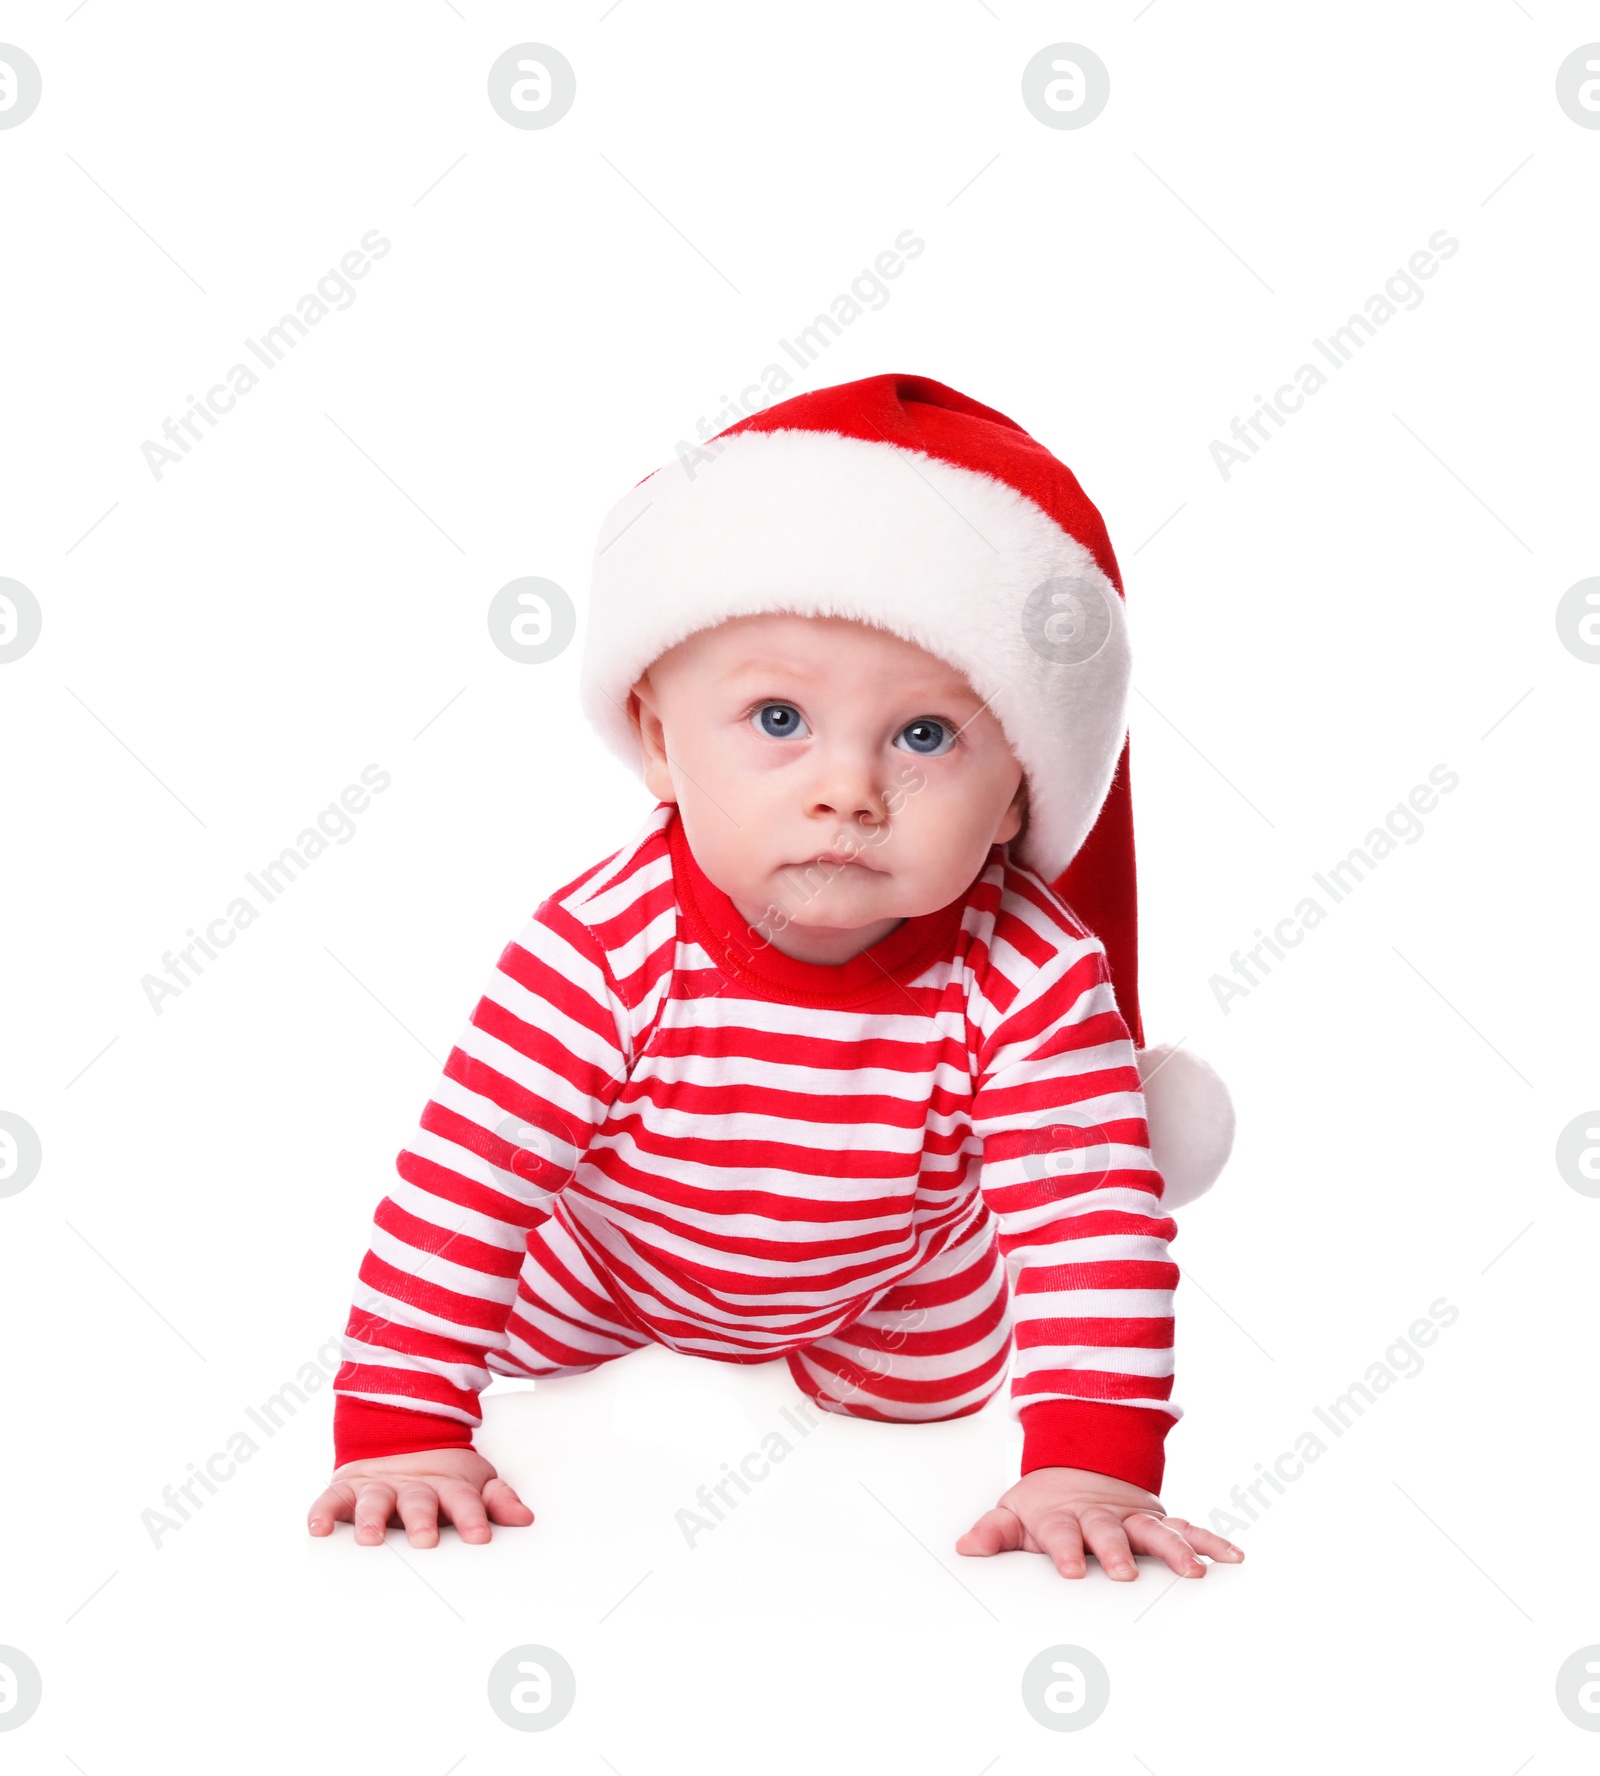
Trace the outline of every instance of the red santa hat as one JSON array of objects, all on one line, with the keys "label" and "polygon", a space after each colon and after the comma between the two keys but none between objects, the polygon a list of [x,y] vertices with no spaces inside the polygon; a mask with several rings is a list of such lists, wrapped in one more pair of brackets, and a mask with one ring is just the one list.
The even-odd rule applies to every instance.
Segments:
[{"label": "red santa hat", "polygon": [[627,713],[628,691],[651,662],[689,635],[738,615],[780,611],[853,618],[896,633],[960,669],[997,717],[1028,780],[1028,828],[1009,848],[1014,861],[1040,875],[1104,944],[1117,1002],[1137,1046],[1154,1157],[1165,1183],[1163,1206],[1176,1207],[1209,1189],[1232,1147],[1233,1114],[1226,1087],[1207,1064],[1183,1049],[1146,1048],[1139,1004],[1135,864],[1126,719],[1130,656],[1120,575],[1101,516],[1068,468],[1008,417],[926,377],[882,375],[800,395],[733,424],[705,446],[646,476],[605,517],[596,549],[580,682],[581,704],[607,744],[642,775],[639,739]]}]

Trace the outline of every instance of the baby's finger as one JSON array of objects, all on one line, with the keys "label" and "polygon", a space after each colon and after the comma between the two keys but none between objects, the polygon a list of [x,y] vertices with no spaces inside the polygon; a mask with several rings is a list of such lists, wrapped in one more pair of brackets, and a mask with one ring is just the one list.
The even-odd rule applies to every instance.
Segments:
[{"label": "baby's finger", "polygon": [[315,1536],[325,1536],[331,1534],[336,1522],[351,1520],[354,1506],[354,1491],[348,1484],[336,1483],[330,1485],[314,1502],[308,1514],[308,1531]]},{"label": "baby's finger", "polygon": [[1171,1520],[1158,1519],[1147,1513],[1135,1512],[1124,1519],[1122,1527],[1134,1549],[1163,1558],[1174,1572],[1185,1577],[1200,1578],[1205,1576],[1206,1569],[1183,1534],[1173,1527]]},{"label": "baby's finger", "polygon": [[403,1481],[397,1491],[397,1510],[411,1545],[418,1547],[436,1546],[439,1538],[437,1525],[438,1496],[432,1484],[420,1480]]},{"label": "baby's finger", "polygon": [[534,1521],[534,1513],[520,1498],[513,1487],[503,1479],[496,1477],[485,1483],[482,1496],[490,1518],[495,1523],[510,1526],[526,1526]]},{"label": "baby's finger", "polygon": [[1083,1578],[1087,1571],[1082,1534],[1077,1517],[1069,1510],[1062,1509],[1049,1512],[1030,1526],[1030,1534],[1038,1549],[1052,1560],[1058,1572],[1065,1578]]},{"label": "baby's finger", "polygon": [[379,1480],[365,1479],[359,1482],[354,1509],[355,1539],[358,1545],[374,1545],[383,1543],[388,1522],[397,1498],[393,1487]]},{"label": "baby's finger", "polygon": [[997,1506],[983,1514],[955,1544],[956,1552],[967,1555],[988,1556],[1003,1551],[1012,1551],[1021,1547],[1024,1533],[1020,1519],[1009,1509]]},{"label": "baby's finger", "polygon": [[1244,1551],[1208,1529],[1181,1519],[1167,1518],[1168,1525],[1177,1530],[1197,1553],[1218,1560],[1230,1562],[1243,1561]]},{"label": "baby's finger", "polygon": [[1137,1578],[1138,1570],[1120,1519],[1111,1511],[1102,1506],[1080,1512],[1080,1522],[1085,1542],[1099,1560],[1110,1578],[1118,1580],[1132,1580]]},{"label": "baby's finger", "polygon": [[456,1528],[462,1540],[471,1543],[488,1542],[492,1536],[482,1497],[476,1488],[462,1480],[445,1480],[438,1483],[438,1496],[441,1507]]}]

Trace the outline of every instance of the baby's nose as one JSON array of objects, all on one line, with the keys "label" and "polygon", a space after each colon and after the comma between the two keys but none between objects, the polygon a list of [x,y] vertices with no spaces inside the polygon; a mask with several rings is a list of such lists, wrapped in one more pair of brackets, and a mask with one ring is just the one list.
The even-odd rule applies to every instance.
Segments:
[{"label": "baby's nose", "polygon": [[853,828],[863,825],[881,825],[889,816],[884,791],[878,781],[878,773],[871,762],[861,759],[835,757],[827,761],[814,783],[809,800],[808,812],[819,817],[833,816]]}]

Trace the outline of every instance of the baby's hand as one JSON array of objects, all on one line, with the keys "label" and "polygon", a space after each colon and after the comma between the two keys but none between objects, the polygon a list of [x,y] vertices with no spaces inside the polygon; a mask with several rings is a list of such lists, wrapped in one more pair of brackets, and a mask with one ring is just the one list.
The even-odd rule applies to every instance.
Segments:
[{"label": "baby's hand", "polygon": [[1085,1548],[1096,1555],[1110,1578],[1129,1581],[1138,1577],[1134,1551],[1160,1556],[1179,1575],[1199,1579],[1207,1570],[1197,1555],[1235,1563],[1245,1558],[1242,1551],[1211,1531],[1165,1514],[1157,1496],[1129,1483],[1087,1470],[1058,1467],[1034,1469],[1020,1480],[956,1542],[956,1551],[968,1555],[987,1555],[1019,1549],[1047,1554],[1063,1578],[1083,1577],[1086,1572]]},{"label": "baby's hand", "polygon": [[349,1463],[335,1470],[330,1484],[311,1507],[307,1525],[312,1536],[329,1536],[336,1521],[354,1521],[357,1545],[382,1545],[387,1525],[398,1517],[413,1547],[437,1546],[439,1515],[454,1523],[463,1542],[482,1543],[491,1540],[490,1519],[505,1526],[527,1526],[535,1516],[486,1459],[470,1448],[447,1448]]}]

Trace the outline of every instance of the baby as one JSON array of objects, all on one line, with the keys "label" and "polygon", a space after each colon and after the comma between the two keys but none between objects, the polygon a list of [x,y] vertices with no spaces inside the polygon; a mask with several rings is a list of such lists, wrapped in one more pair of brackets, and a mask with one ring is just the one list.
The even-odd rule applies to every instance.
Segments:
[{"label": "baby", "polygon": [[[416,1547],[436,1545],[441,1514],[471,1543],[534,1515],[471,1443],[489,1376],[570,1377],[650,1343],[726,1362],[785,1361],[796,1386],[820,1409],[908,1425],[976,1413],[1013,1375],[1009,1406],[1023,1429],[1021,1479],[954,1544],[964,1555],[1033,1550],[1076,1578],[1092,1553],[1112,1578],[1134,1579],[1142,1552],[1193,1578],[1242,1552],[1216,1534],[1165,1512],[1158,1496],[1172,1403],[1173,1177],[1193,1196],[1221,1166],[1231,1125],[1220,1081],[1182,1054],[1146,1066],[1180,1082],[1163,1128],[1113,984],[1132,984],[1132,845],[1123,736],[1128,655],[1113,558],[1099,517],[1064,466],[1005,417],[927,379],[887,375],[795,398],[730,428],[697,459],[650,475],[608,516],[597,553],[582,672],[585,708],[658,802],[630,842],[545,900],[503,955],[398,1164],[402,1184],[379,1206],[335,1380],[335,1474],[308,1517],[314,1536],[353,1520],[358,1544],[377,1545],[397,1518]],[[1073,905],[1098,907],[1120,955],[1083,923]]]}]

